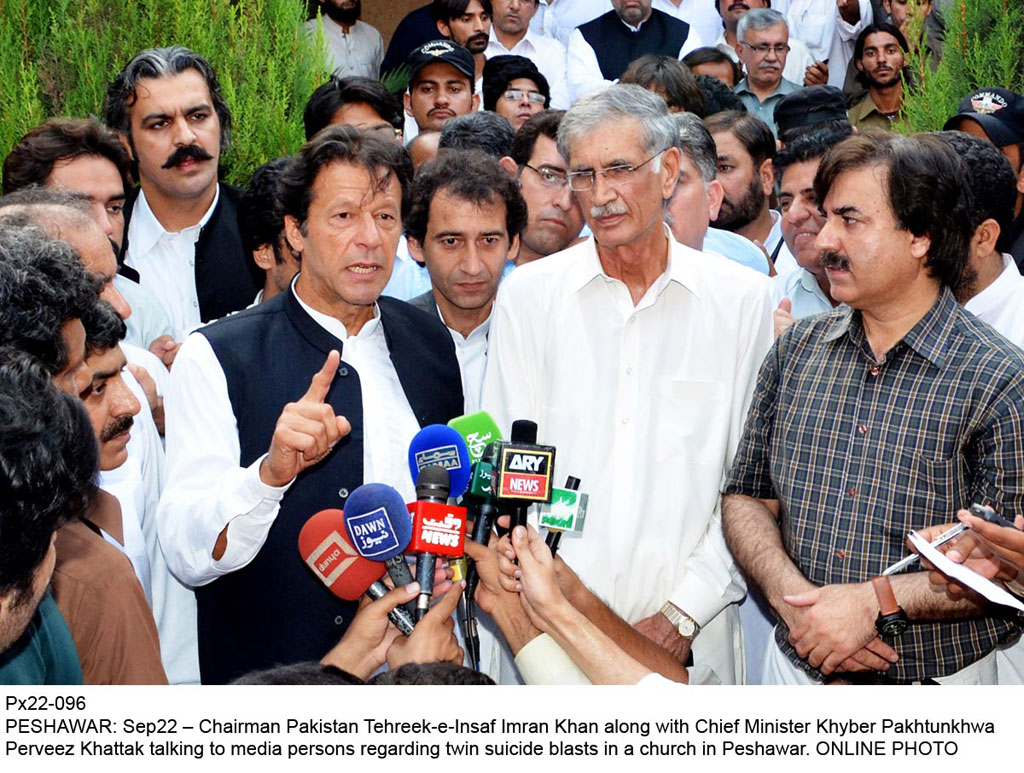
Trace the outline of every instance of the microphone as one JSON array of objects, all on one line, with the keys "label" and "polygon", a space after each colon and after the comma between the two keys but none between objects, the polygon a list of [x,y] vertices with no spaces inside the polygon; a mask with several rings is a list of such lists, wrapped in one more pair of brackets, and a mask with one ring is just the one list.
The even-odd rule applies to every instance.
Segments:
[{"label": "microphone", "polygon": [[497,474],[496,497],[510,506],[510,530],[516,526],[525,526],[527,509],[534,502],[551,502],[552,480],[554,471],[555,447],[537,444],[537,424],[528,420],[513,421],[511,441],[500,443],[496,462]]},{"label": "microphone", "polygon": [[470,470],[469,452],[465,442],[459,432],[448,426],[440,424],[433,424],[423,428],[416,434],[410,444],[408,456],[410,470],[413,480],[417,480],[422,470],[430,466],[436,466],[445,470],[449,477],[448,488],[450,497],[457,498],[463,494],[469,482]]},{"label": "microphone", "polygon": [[582,533],[588,502],[588,494],[579,493],[580,479],[569,475],[564,489],[554,488],[550,504],[541,506],[539,516],[539,525],[548,528],[546,543],[551,551],[552,557],[556,556],[562,534],[566,532]]},{"label": "microphone", "polygon": [[471,464],[475,464],[480,461],[487,446],[491,443],[502,440],[501,433],[494,419],[485,411],[479,411],[474,413],[458,417],[448,422],[448,426],[458,431],[466,443]]},{"label": "microphone", "polygon": [[[342,510],[328,509],[317,513],[306,522],[300,531],[298,542],[299,551],[303,561],[334,595],[346,601],[356,601],[365,594],[375,601],[386,594],[388,589],[380,579],[386,571],[382,564],[362,558],[352,545],[346,532]],[[404,635],[411,635],[414,625],[413,617],[404,609],[400,607],[389,613],[389,618]]]},{"label": "microphone", "polygon": [[441,466],[428,466],[418,473],[416,488],[417,501],[407,506],[412,517],[412,535],[408,550],[417,554],[416,577],[421,586],[416,608],[416,621],[421,620],[426,615],[433,590],[433,583],[436,561],[439,556],[457,558],[463,556],[466,525],[466,510],[462,507],[447,504],[449,492],[449,473]]},{"label": "microphone", "polygon": [[[360,486],[351,492],[344,510],[344,521],[347,532],[351,537],[353,546],[362,557],[371,561],[384,563],[396,587],[400,587],[413,582],[413,575],[403,555],[410,542],[412,531],[412,524],[407,507],[401,495],[393,487],[379,483],[370,483]],[[409,602],[403,605],[410,615],[415,614],[415,604]]]}]

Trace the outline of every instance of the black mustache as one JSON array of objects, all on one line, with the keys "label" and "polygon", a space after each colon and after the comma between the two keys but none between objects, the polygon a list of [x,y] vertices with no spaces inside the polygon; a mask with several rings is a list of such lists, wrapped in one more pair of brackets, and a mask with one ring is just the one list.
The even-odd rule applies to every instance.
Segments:
[{"label": "black mustache", "polygon": [[104,428],[100,438],[100,442],[106,442],[130,430],[134,422],[131,416],[126,415],[117,419],[110,425]]},{"label": "black mustache", "polygon": [[162,166],[163,169],[169,169],[178,165],[187,160],[192,159],[198,161],[204,161],[211,160],[213,157],[198,145],[190,145],[177,148]]},{"label": "black mustache", "polygon": [[825,268],[829,268],[847,270],[850,268],[850,263],[847,257],[833,251],[826,251],[821,254],[820,261],[820,265]]}]

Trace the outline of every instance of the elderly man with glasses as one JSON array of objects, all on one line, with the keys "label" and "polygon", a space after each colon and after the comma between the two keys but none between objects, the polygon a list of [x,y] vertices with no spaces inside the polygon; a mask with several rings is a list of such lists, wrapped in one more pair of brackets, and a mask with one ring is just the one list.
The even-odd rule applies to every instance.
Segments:
[{"label": "elderly man with glasses", "polygon": [[482,404],[507,432],[513,419],[536,420],[541,441],[557,446],[559,475],[576,475],[591,497],[583,539],[563,539],[560,553],[591,589],[646,637],[644,647],[666,649],[682,662],[692,661],[712,668],[725,683],[743,680],[742,656],[735,604],[745,592],[721,533],[718,488],[736,449],[757,369],[772,340],[770,289],[767,277],[676,242],[662,220],[681,172],[676,126],[663,100],[637,85],[617,85],[581,98],[564,116],[558,129],[558,150],[568,161],[568,183],[594,236],[559,254],[521,266],[502,283],[492,318],[490,353]]},{"label": "elderly man with glasses", "polygon": [[784,78],[783,74],[790,49],[788,25],[784,16],[775,10],[765,8],[751,10],[741,18],[737,26],[737,37],[736,50],[747,76],[733,89],[743,102],[748,112],[764,121],[776,133],[774,114],[777,104],[787,95],[801,87]]}]

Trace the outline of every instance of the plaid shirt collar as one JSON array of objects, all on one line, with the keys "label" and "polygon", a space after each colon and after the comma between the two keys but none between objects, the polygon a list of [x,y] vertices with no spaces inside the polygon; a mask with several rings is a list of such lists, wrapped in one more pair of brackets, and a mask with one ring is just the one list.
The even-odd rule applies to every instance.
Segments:
[{"label": "plaid shirt collar", "polygon": [[[889,353],[904,345],[911,349],[941,370],[946,369],[950,335],[954,329],[958,304],[948,287],[942,287],[938,299],[931,308],[883,359],[888,359]],[[856,345],[872,363],[875,359],[864,330],[861,312],[849,307],[841,307],[840,312],[831,323],[831,328],[824,335],[825,341],[835,341],[846,335],[852,344]]]}]

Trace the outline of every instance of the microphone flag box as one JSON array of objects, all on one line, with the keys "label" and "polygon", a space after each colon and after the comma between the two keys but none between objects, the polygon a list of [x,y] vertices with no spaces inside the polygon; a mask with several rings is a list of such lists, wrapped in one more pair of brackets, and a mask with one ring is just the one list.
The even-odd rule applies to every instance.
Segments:
[{"label": "microphone flag box", "polygon": [[482,500],[486,500],[494,497],[493,484],[493,477],[494,469],[493,465],[482,461],[479,461],[473,464],[469,486],[466,493],[467,496]]},{"label": "microphone flag box", "polygon": [[373,560],[380,556],[389,557],[391,553],[400,549],[399,539],[392,528],[388,514],[385,507],[380,507],[367,513],[346,518],[346,523],[355,548],[359,554],[365,558]]},{"label": "microphone flag box", "polygon": [[408,547],[408,552],[419,553],[426,553],[457,558],[463,556],[466,530],[466,508],[442,503],[419,501],[407,505],[413,521],[412,539]]},{"label": "microphone flag box", "polygon": [[502,499],[514,499],[538,502],[550,502],[552,494],[552,482],[555,448],[551,446],[546,446],[510,443],[502,443],[498,463],[498,487],[497,496]]},{"label": "microphone flag box", "polygon": [[577,491],[559,488],[553,488],[551,503],[541,506],[539,513],[539,525],[558,531],[579,533],[583,531],[588,502],[588,494]]}]

